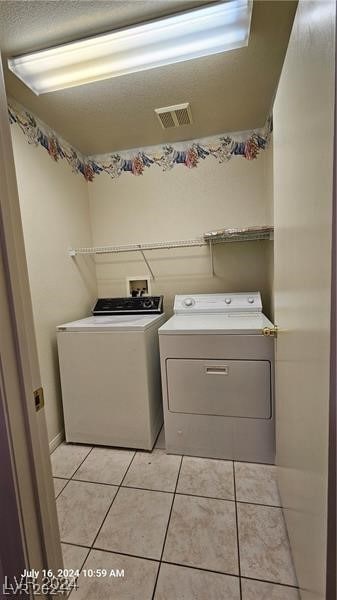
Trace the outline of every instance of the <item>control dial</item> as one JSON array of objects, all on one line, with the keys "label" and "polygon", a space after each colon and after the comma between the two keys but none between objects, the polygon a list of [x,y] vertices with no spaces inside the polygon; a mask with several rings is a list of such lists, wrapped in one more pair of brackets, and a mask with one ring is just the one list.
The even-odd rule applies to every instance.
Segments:
[{"label": "control dial", "polygon": [[248,303],[253,304],[254,302],[254,297],[250,296],[248,298]]},{"label": "control dial", "polygon": [[184,306],[189,307],[193,306],[195,304],[195,300],[193,298],[189,297],[188,297],[183,300],[183,302]]},{"label": "control dial", "polygon": [[152,299],[150,298],[146,298],[145,300],[144,298],[142,305],[143,303],[143,308],[148,309],[153,308],[154,304]]},{"label": "control dial", "polygon": [[230,297],[226,297],[225,300],[225,302],[227,305],[231,304],[232,300]]}]

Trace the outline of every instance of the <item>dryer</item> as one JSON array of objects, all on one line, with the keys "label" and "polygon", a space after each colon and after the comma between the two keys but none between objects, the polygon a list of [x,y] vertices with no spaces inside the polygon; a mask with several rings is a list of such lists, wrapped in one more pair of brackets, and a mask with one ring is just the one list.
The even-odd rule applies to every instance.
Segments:
[{"label": "dryer", "polygon": [[274,362],[274,338],[265,335],[265,328],[273,328],[272,324],[262,312],[261,296],[259,292],[248,293],[204,294],[175,297],[174,314],[159,330],[166,448],[167,452],[197,456],[255,462],[274,463],[275,455]]}]

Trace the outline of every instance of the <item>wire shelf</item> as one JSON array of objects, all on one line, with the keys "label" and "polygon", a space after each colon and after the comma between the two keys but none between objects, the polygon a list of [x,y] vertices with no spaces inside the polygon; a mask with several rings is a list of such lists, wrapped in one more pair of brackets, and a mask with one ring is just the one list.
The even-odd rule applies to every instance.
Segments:
[{"label": "wire shelf", "polygon": [[210,253],[210,268],[212,276],[214,276],[214,265],[213,248],[215,244],[220,244],[232,242],[239,242],[265,240],[269,240],[273,239],[273,227],[265,227],[256,227],[241,229],[223,229],[215,232],[211,232],[197,238],[184,240],[166,241],[151,243],[146,243],[119,245],[102,246],[72,249],[69,250],[69,255],[75,257],[78,255],[98,255],[113,254],[131,252],[140,252],[145,263],[151,275],[152,279],[156,279],[148,259],[145,255],[145,251],[149,251],[167,249],[184,248],[208,246]]},{"label": "wire shelf", "polygon": [[69,256],[84,255],[96,255],[129,252],[136,252],[167,249],[209,246],[211,244],[217,244],[229,242],[268,240],[273,239],[273,227],[267,229],[263,228],[260,230],[244,230],[241,232],[235,229],[235,233],[231,233],[205,237],[184,240],[164,241],[152,243],[148,243],[102,246],[72,249],[69,250]]}]

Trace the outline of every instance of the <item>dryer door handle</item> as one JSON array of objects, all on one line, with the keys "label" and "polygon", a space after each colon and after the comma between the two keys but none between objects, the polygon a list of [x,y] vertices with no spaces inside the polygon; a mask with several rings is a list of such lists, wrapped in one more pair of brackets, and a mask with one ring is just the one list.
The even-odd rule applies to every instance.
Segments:
[{"label": "dryer door handle", "polygon": [[207,364],[205,368],[207,376],[208,375],[227,375],[229,374],[229,370],[227,365],[218,365],[220,366],[212,365],[207,366]]}]

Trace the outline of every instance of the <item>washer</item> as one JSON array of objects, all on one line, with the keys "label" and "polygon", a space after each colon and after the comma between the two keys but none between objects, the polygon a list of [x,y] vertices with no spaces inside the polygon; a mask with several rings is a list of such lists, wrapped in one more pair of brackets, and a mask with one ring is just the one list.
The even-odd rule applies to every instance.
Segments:
[{"label": "washer", "polygon": [[162,297],[145,297],[143,298],[117,298],[99,299],[93,310],[94,316],[62,325],[57,328],[57,334],[66,441],[93,444],[137,448],[151,450],[163,422],[158,337],[158,328],[165,322],[165,316],[162,312]]},{"label": "washer", "polygon": [[196,456],[256,462],[274,463],[275,457],[274,365],[274,339],[263,334],[264,327],[272,328],[273,324],[262,313],[262,305],[260,292],[249,293],[207,294],[175,297],[174,314],[159,330],[166,448],[167,452]]}]

